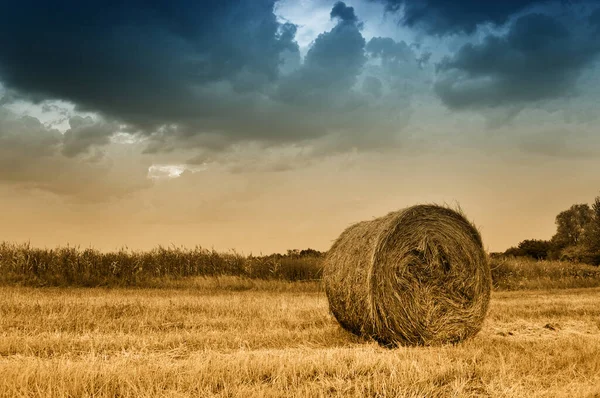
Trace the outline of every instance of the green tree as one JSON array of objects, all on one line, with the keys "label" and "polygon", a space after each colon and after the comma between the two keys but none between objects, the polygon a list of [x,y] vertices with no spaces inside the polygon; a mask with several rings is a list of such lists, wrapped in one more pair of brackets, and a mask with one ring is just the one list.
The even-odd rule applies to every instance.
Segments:
[{"label": "green tree", "polygon": [[586,232],[591,223],[594,216],[594,213],[588,204],[575,204],[568,209],[558,214],[556,217],[557,232],[552,239],[552,244],[558,249],[562,249],[567,247],[574,246],[584,243],[583,240],[586,236]]}]

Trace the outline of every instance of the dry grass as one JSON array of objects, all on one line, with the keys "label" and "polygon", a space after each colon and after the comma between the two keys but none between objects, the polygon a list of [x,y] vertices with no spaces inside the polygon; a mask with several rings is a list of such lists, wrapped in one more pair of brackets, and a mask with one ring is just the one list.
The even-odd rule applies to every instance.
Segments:
[{"label": "dry grass", "polygon": [[103,252],[90,248],[84,249],[70,246],[51,249],[41,249],[32,247],[28,244],[19,244],[7,242],[0,242],[0,284],[9,285],[48,286],[81,286],[90,287],[105,286],[122,287],[127,286],[150,287],[163,287],[178,279],[199,276],[239,276],[257,279],[275,279],[291,281],[320,279],[321,273],[321,253],[309,249],[307,255],[303,252],[291,251],[286,255],[276,254],[265,256],[242,255],[234,251],[223,253],[205,249],[199,246],[191,249],[183,247],[158,247],[148,251],[136,251],[123,248],[117,251]]},{"label": "dry grass", "polygon": [[235,278],[207,279],[195,280],[193,289],[105,289],[0,287],[0,396],[12,397],[81,396],[109,397],[264,396],[405,396],[409,397],[440,396],[546,397],[559,396],[592,397],[600,394],[600,289],[503,292],[493,294],[490,311],[482,330],[475,338],[455,346],[387,349],[344,332],[328,312],[326,298],[316,285],[263,280],[251,286],[247,280]]},{"label": "dry grass", "polygon": [[586,264],[563,261],[540,261],[524,258],[498,258],[491,261],[493,285],[496,290],[526,290],[576,288],[600,287],[600,267]]},{"label": "dry grass", "polygon": [[[311,283],[321,278],[322,270],[322,257],[319,253],[258,256],[243,256],[234,252],[220,253],[198,247],[192,249],[180,248],[157,248],[146,252],[132,251],[125,249],[104,254],[96,250],[70,247],[60,247],[53,249],[37,249],[25,244],[0,242],[0,285],[9,286],[19,285],[41,287],[45,286],[124,287],[129,286],[151,288],[187,288],[196,285],[197,276],[219,276],[218,280],[224,280],[222,276],[237,276],[248,279],[239,289],[248,289],[255,285],[260,286],[262,280],[305,281]],[[559,261],[537,261],[518,258],[493,258],[491,262],[493,285],[496,290],[600,287],[600,267]]]}]

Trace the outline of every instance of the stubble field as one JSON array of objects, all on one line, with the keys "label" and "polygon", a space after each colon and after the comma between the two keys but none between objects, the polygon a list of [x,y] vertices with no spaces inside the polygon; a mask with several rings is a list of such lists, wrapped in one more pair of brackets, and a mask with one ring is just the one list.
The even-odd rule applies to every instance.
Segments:
[{"label": "stubble field", "polygon": [[600,288],[499,292],[493,294],[491,308],[483,329],[474,339],[455,346],[387,349],[343,332],[328,311],[326,298],[317,282],[250,281],[234,277],[198,278],[178,289],[0,287],[0,396],[184,397],[189,396],[243,397],[258,396],[405,396],[409,397],[438,396],[548,397],[555,396],[600,397]]}]

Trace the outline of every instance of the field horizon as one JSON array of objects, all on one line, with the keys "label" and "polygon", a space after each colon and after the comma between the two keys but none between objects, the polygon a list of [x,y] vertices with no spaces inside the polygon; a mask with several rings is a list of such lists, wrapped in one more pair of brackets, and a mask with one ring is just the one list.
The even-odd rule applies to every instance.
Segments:
[{"label": "field horizon", "polygon": [[[169,288],[195,286],[194,277],[236,276],[247,280],[278,280],[291,282],[302,281],[306,282],[321,281],[324,253],[312,249],[290,250],[285,254],[274,254],[262,256],[245,256],[234,251],[223,253],[197,246],[193,248],[160,246],[149,251],[123,250],[105,253],[91,248],[83,249],[76,247],[59,247],[52,249],[33,248],[26,244],[0,242],[0,285],[44,287],[49,286]],[[600,267],[571,261],[535,260],[523,257],[496,257],[487,257],[492,271],[493,286],[495,290],[546,289],[600,287]]]}]

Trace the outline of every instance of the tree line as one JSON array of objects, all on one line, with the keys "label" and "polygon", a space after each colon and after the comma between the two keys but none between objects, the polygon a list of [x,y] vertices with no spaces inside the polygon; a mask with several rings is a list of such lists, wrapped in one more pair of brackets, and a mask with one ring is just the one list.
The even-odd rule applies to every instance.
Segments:
[{"label": "tree line", "polygon": [[570,208],[559,213],[556,217],[555,221],[557,229],[553,237],[549,240],[530,239],[524,240],[515,247],[508,248],[503,254],[511,256],[524,256],[539,259],[565,260],[583,262],[595,265],[600,265],[600,196],[597,196],[591,206],[587,204],[574,204]]}]

